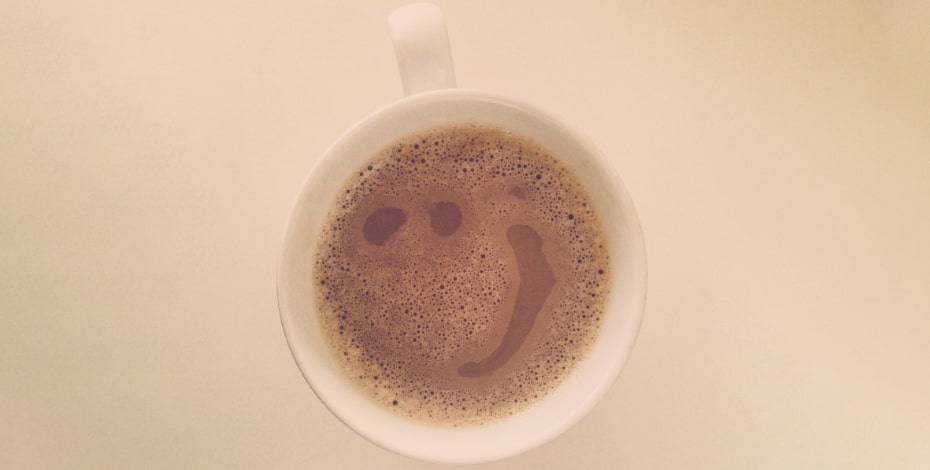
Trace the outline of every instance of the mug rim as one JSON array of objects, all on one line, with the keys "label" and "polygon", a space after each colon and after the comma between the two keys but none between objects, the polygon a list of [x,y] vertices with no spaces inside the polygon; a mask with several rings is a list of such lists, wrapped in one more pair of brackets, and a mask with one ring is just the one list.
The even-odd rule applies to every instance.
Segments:
[{"label": "mug rim", "polygon": [[[365,439],[391,451],[414,458],[439,463],[467,464],[491,461],[516,455],[536,447],[554,438],[581,420],[606,394],[628,361],[644,315],[647,276],[644,239],[637,215],[626,187],[610,160],[585,136],[566,126],[563,121],[536,107],[503,95],[471,89],[454,88],[432,91],[409,96],[379,108],[349,128],[314,162],[292,205],[277,270],[277,295],[281,322],[289,349],[305,380],[324,405],[342,422]],[[607,191],[619,198],[629,226],[623,235],[631,240],[626,244],[634,247],[632,260],[625,260],[636,284],[629,288],[632,292],[625,301],[623,314],[628,316],[622,330],[610,337],[619,340],[606,367],[585,383],[593,382],[594,388],[583,396],[581,402],[573,406],[566,406],[563,415],[551,417],[545,427],[536,426],[526,429],[512,440],[497,443],[481,449],[474,448],[475,438],[464,431],[478,428],[487,430],[497,425],[498,421],[482,426],[453,429],[445,441],[436,441],[436,445],[418,444],[410,445],[410,439],[397,438],[395,429],[430,428],[437,434],[448,433],[450,429],[410,420],[387,411],[394,418],[386,418],[381,424],[366,422],[362,414],[375,412],[371,410],[350,410],[345,407],[349,399],[334,396],[333,385],[324,379],[326,372],[319,370],[320,362],[328,360],[312,357],[320,353],[306,352],[314,338],[302,337],[298,317],[302,314],[294,309],[294,293],[287,281],[293,277],[289,254],[295,251],[299,208],[311,200],[322,172],[339,163],[334,161],[354,143],[361,140],[375,128],[396,114],[408,114],[416,110],[450,103],[470,103],[507,109],[564,134],[566,141],[584,150],[585,158],[596,162],[597,170],[606,172],[604,179],[610,183]],[[554,392],[528,408],[532,410],[545,402],[556,400]],[[592,362],[590,350],[575,368]],[[602,330],[594,344],[604,344],[606,333]],[[614,286],[610,295],[612,307],[619,295]],[[372,153],[353,159],[359,164],[372,157]],[[324,192],[323,197],[334,198],[336,192]],[[328,212],[331,202],[318,203]],[[470,120],[452,118],[453,122],[475,122]],[[605,311],[617,316],[620,312],[614,313],[605,305]],[[382,147],[388,145],[390,141],[381,141]],[[344,186],[345,178],[335,184]],[[316,311],[302,315],[316,316]],[[574,370],[566,381],[578,373]],[[518,418],[505,418],[506,423]],[[416,131],[408,130],[400,134],[408,134]],[[355,400],[356,407],[365,407]],[[564,388],[561,382],[555,390]],[[606,235],[616,239],[619,235]]]}]

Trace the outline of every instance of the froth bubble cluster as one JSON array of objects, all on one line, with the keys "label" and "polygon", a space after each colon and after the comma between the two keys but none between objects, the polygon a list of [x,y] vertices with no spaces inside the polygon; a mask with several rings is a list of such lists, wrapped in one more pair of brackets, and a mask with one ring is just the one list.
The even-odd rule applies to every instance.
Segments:
[{"label": "froth bubble cluster", "polygon": [[517,412],[545,396],[568,375],[596,338],[608,291],[611,260],[604,243],[599,214],[595,214],[587,193],[569,169],[537,144],[502,130],[478,125],[456,125],[428,130],[393,143],[360,167],[333,204],[316,253],[313,281],[330,347],[347,374],[375,400],[405,416],[442,425],[460,426],[486,423]]}]

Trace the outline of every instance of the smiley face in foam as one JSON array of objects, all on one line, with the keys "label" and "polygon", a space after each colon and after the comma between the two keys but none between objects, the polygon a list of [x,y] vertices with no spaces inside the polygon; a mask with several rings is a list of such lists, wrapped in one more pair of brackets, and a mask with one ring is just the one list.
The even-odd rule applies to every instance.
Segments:
[{"label": "smiley face in foam", "polygon": [[581,358],[596,337],[609,285],[610,258],[603,244],[601,225],[582,186],[558,160],[534,143],[501,130],[475,125],[459,125],[427,130],[396,143],[374,157],[349,183],[334,207],[317,251],[314,282],[323,309],[320,313],[332,349],[346,373],[376,401],[413,418],[447,425],[466,425],[490,421],[516,412],[551,392]]},{"label": "smiley face in foam", "polygon": [[[507,230],[507,240],[516,260],[519,282],[516,298],[512,306],[504,306],[511,311],[502,340],[489,356],[481,360],[464,363],[457,368],[457,373],[464,377],[478,377],[491,374],[507,362],[519,349],[530,332],[545,301],[554,286],[556,279],[542,249],[543,240],[535,229],[527,225],[512,225]],[[406,222],[407,217],[404,209],[395,207],[380,207],[366,217],[362,230],[365,240],[375,246],[383,246]],[[454,234],[461,225],[462,213],[458,205],[448,201],[440,201],[429,206],[427,210],[430,228],[437,237],[448,237]]]}]

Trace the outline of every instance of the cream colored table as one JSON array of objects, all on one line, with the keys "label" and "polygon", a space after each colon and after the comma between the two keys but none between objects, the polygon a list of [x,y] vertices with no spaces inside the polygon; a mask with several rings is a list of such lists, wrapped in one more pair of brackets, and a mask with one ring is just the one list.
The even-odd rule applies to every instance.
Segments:
[{"label": "cream colored table", "polygon": [[[517,458],[479,468],[930,469],[930,9],[925,1],[780,2],[751,6],[744,2],[439,2],[445,9],[460,85],[513,95],[554,112],[584,130],[615,160],[640,210],[650,256],[650,297],[638,344],[622,378],[592,414],[557,440]],[[399,2],[169,0],[144,2],[6,0],[0,11],[0,469],[82,469],[433,468],[370,445],[336,420],[307,388],[287,350],[277,315],[274,278],[278,249],[292,200],[315,158],[349,125],[402,94],[384,18]]]}]

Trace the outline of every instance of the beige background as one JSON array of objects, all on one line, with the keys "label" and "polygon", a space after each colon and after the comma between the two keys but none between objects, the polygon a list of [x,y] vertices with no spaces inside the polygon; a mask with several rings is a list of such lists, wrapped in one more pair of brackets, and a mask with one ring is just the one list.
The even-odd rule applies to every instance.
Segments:
[{"label": "beige background", "polygon": [[[615,160],[640,210],[650,257],[649,302],[638,344],[622,378],[590,416],[555,441],[521,456],[482,468],[807,469],[840,468],[930,468],[930,4],[922,1],[741,2],[481,1],[439,1],[445,11],[460,85],[510,94],[550,110],[583,130]],[[335,420],[306,386],[287,350],[277,315],[274,278],[278,249],[292,200],[316,157],[349,125],[402,94],[384,18],[400,2],[280,0],[48,1],[5,0],[0,12],[0,469],[433,468],[372,446]]]}]

